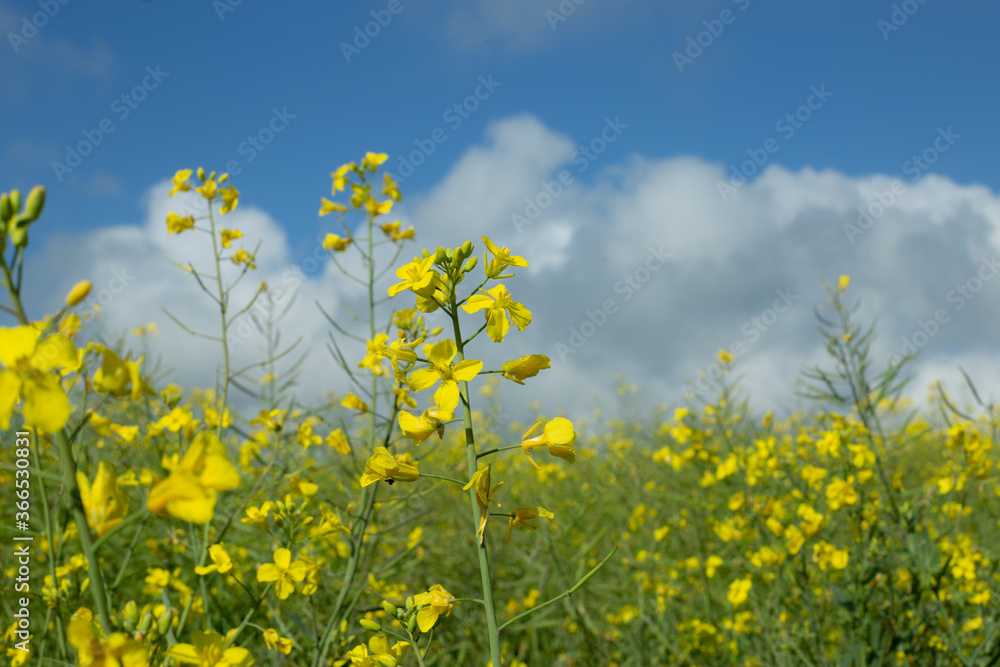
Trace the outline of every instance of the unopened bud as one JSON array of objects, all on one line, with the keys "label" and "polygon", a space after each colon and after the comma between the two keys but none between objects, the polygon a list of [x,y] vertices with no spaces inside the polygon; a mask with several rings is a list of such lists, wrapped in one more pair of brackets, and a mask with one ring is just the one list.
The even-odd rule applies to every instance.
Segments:
[{"label": "unopened bud", "polygon": [[11,240],[17,248],[22,249],[28,244],[28,238],[27,234],[28,228],[27,224],[22,225],[14,224],[9,227],[8,232]]},{"label": "unopened bud", "polygon": [[465,263],[463,266],[463,272],[470,272],[474,269],[478,262],[478,256],[471,256]]},{"label": "unopened bud", "polygon": [[147,634],[152,626],[153,618],[152,614],[150,612],[146,612],[142,617],[139,623],[138,630],[145,635]]},{"label": "unopened bud", "polygon": [[88,295],[91,290],[92,286],[91,282],[87,280],[83,280],[74,285],[66,296],[66,306],[74,306],[81,302]]},{"label": "unopened bud", "polygon": [[21,195],[19,190],[15,189],[9,193],[10,202],[13,212],[16,215],[21,209]]},{"label": "unopened bud", "polygon": [[416,615],[411,616],[407,622],[407,628],[408,632],[412,635],[416,631],[417,623],[417,619]]},{"label": "unopened bud", "polygon": [[137,605],[134,600],[130,600],[126,604],[123,610],[123,627],[130,633],[136,629],[136,625],[139,619]]},{"label": "unopened bud", "polygon": [[387,600],[382,601],[382,606],[385,611],[390,617],[395,618],[397,615],[398,610],[397,607]]},{"label": "unopened bud", "polygon": [[430,252],[428,250],[424,249],[420,252],[422,253],[422,258],[426,258],[430,256]]},{"label": "unopened bud", "polygon": [[14,211],[11,200],[7,193],[0,194],[0,223],[6,223],[13,217]]},{"label": "unopened bud", "polygon": [[198,167],[196,172],[199,179],[203,182],[205,181],[205,172],[203,168],[202,167]]},{"label": "unopened bud", "polygon": [[373,632],[380,632],[381,628],[380,624],[374,621],[366,619],[361,619],[359,622],[360,625],[366,629]]},{"label": "unopened bud", "polygon": [[438,247],[435,254],[435,263],[444,263],[447,258],[449,252],[443,247]]},{"label": "unopened bud", "polygon": [[29,194],[25,205],[25,209],[20,218],[28,223],[32,222],[37,219],[40,215],[44,206],[45,201],[46,191],[44,187],[39,185],[34,187]]},{"label": "unopened bud", "polygon": [[466,257],[472,254],[473,250],[473,245],[471,241],[467,240],[461,247],[462,255]]},{"label": "unopened bud", "polygon": [[163,636],[167,635],[171,627],[173,615],[173,609],[166,609],[157,620],[157,629],[160,635]]}]

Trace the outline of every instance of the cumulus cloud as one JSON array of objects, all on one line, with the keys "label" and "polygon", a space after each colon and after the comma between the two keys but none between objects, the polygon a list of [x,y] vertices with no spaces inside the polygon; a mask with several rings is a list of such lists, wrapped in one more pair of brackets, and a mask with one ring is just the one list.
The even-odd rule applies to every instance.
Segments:
[{"label": "cumulus cloud", "polygon": [[[861,297],[860,320],[879,317],[879,337],[873,348],[877,368],[892,354],[920,348],[911,392],[922,400],[929,380],[941,378],[954,385],[959,363],[969,370],[984,395],[997,395],[994,342],[1000,337],[1000,285],[996,235],[1000,225],[1000,198],[982,186],[958,184],[933,174],[904,184],[904,191],[870,224],[858,217],[897,178],[888,174],[855,178],[830,170],[790,171],[774,164],[723,202],[716,184],[726,178],[724,166],[690,156],[656,158],[633,155],[617,164],[589,162],[586,171],[573,161],[574,141],[527,115],[494,123],[482,143],[467,150],[440,183],[426,192],[407,195],[403,224],[415,224],[419,243],[404,250],[401,263],[424,247],[473,240],[482,261],[482,234],[526,257],[532,266],[507,283],[510,291],[534,312],[533,324],[498,346],[481,336],[472,351],[490,367],[524,354],[543,353],[552,358],[552,368],[520,387],[507,385],[505,395],[512,409],[537,400],[547,412],[585,413],[594,400],[613,401],[618,376],[641,388],[644,401],[677,405],[702,370],[712,374],[716,351],[726,348],[736,355],[736,369],[755,406],[796,405],[791,385],[804,364],[824,363],[824,345],[816,331],[813,307],[825,303],[823,284],[849,273],[848,304]],[[91,277],[99,293],[123,266],[136,276],[103,310],[109,327],[131,327],[156,319],[164,333],[154,343],[177,367],[177,379],[204,386],[213,383],[218,348],[187,336],[160,313],[161,305],[197,330],[216,331],[218,315],[190,277],[170,268],[167,257],[204,266],[211,259],[203,235],[167,236],[162,222],[169,208],[165,183],[151,188],[144,222],[91,232],[72,239],[50,238],[34,266],[59,266],[58,285],[48,286],[58,296],[79,277]],[[349,388],[322,347],[330,327],[314,305],[317,299],[338,318],[346,317],[338,302],[358,303],[358,287],[340,277],[329,262],[307,264],[292,255],[283,225],[263,211],[241,208],[223,221],[241,228],[248,239],[264,238],[257,270],[234,295],[234,302],[248,297],[259,279],[278,286],[298,265],[301,293],[286,323],[286,340],[299,336],[312,355],[299,390],[304,403],[316,405],[325,390]],[[538,198],[565,171],[574,177],[554,196]],[[247,344],[238,351],[241,363],[261,353]],[[519,226],[530,202],[547,201]],[[718,390],[711,382],[701,385],[708,400]],[[478,314],[466,320],[469,333],[480,324]],[[380,294],[394,279],[390,272],[379,284]],[[845,226],[863,225],[863,234],[853,236]]]}]

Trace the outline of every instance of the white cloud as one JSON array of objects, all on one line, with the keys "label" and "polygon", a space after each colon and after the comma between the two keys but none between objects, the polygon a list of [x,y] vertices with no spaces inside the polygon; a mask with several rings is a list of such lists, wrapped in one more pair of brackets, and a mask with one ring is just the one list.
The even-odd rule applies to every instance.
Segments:
[{"label": "white cloud", "polygon": [[[949,318],[924,343],[913,391],[921,400],[929,379],[954,375],[955,364],[962,362],[987,393],[999,390],[992,346],[1000,335],[1000,279],[980,280],[997,248],[1000,199],[986,188],[932,176],[911,184],[887,212],[850,244],[843,225],[857,223],[857,209],[892,182],[889,176],[854,178],[832,171],[790,171],[775,165],[724,203],[715,186],[725,168],[691,156],[656,160],[633,156],[619,164],[593,163],[593,185],[576,180],[520,234],[510,219],[564,168],[581,177],[569,161],[574,142],[526,115],[493,124],[483,144],[469,148],[440,183],[422,196],[407,196],[419,243],[404,250],[402,262],[422,248],[473,241],[482,259],[481,234],[527,258],[532,266],[507,283],[515,298],[533,310],[533,324],[524,332],[513,331],[502,346],[478,337],[472,351],[490,367],[524,354],[545,353],[553,366],[523,387],[505,386],[504,394],[513,407],[538,399],[546,412],[585,413],[595,393],[605,401],[613,399],[617,373],[641,388],[648,403],[680,402],[684,383],[711,369],[718,349],[742,345],[736,367],[757,408],[797,404],[791,385],[804,364],[825,363],[824,345],[815,330],[813,308],[826,302],[820,281],[835,282],[840,273],[853,275],[847,300],[862,296],[861,320],[879,316],[879,338],[873,349],[877,368],[896,351],[942,309]],[[212,383],[218,348],[186,336],[160,313],[161,305],[202,331],[216,332],[217,313],[192,280],[166,264],[167,257],[204,266],[210,259],[204,235],[167,236],[162,222],[170,206],[164,183],[152,188],[145,222],[87,233],[71,240],[51,238],[33,266],[59,266],[59,285],[51,288],[54,303],[75,280],[90,276],[99,291],[122,265],[137,276],[105,309],[108,325],[122,329],[155,320],[164,332],[156,343],[176,366],[180,380],[206,385]],[[312,354],[301,386],[303,402],[314,405],[325,389],[348,390],[322,346],[329,328],[313,301],[338,314],[338,298],[356,303],[359,287],[340,277],[328,263],[307,270],[302,292],[287,322],[286,341],[301,335]],[[234,301],[245,299],[259,279],[278,286],[304,258],[293,257],[281,224],[262,211],[241,208],[223,222],[243,229],[247,239],[265,238],[257,270],[235,294]],[[247,345],[238,350],[241,363],[260,353]],[[957,307],[958,286],[971,290]],[[480,323],[477,315],[464,325],[469,333]],[[360,345],[345,350],[360,360]],[[390,272],[378,292],[394,280]]]}]

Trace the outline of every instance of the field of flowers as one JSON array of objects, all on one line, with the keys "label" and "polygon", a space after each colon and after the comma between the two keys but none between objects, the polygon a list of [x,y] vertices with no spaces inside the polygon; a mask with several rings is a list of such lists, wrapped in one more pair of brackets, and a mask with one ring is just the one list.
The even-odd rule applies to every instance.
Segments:
[{"label": "field of flowers", "polygon": [[[0,259],[7,296],[0,335],[0,490],[3,497],[3,664],[119,667],[289,665],[740,665],[992,665],[1000,663],[997,552],[1000,547],[1000,483],[995,445],[999,414],[971,388],[972,405],[960,405],[938,388],[922,413],[900,398],[909,357],[883,368],[870,355],[875,328],[856,322],[848,276],[841,276],[817,314],[829,361],[803,372],[799,391],[813,408],[783,420],[753,413],[731,377],[733,357],[719,352],[726,379],[714,400],[667,407],[621,379],[619,404],[571,422],[556,405],[538,405],[534,420],[509,424],[499,403],[549,367],[549,359],[506,336],[531,324],[531,305],[517,289],[516,272],[531,263],[530,248],[501,248],[485,237],[450,248],[420,250],[419,231],[389,220],[400,190],[380,167],[386,155],[371,153],[336,170],[319,213],[342,219],[323,245],[346,276],[368,286],[368,310],[353,320],[330,320],[331,352],[349,380],[332,404],[305,405],[291,392],[289,354],[268,322],[269,355],[250,367],[233,368],[229,346],[234,322],[270,291],[262,282],[249,302],[235,301],[234,285],[252,280],[258,243],[223,222],[241,196],[225,174],[186,169],[176,172],[164,234],[195,234],[213,249],[214,264],[177,266],[220,310],[217,331],[184,331],[216,341],[220,368],[216,387],[198,389],[160,383],[127,338],[104,340],[74,311],[91,287],[83,280],[54,314],[22,301],[22,271],[30,228],[43,213],[45,190],[5,193],[0,204]],[[476,350],[496,344],[507,346],[509,363],[486,369]],[[233,405],[235,390],[258,396],[254,411],[241,415]],[[358,252],[365,273],[354,276],[337,259]],[[385,294],[374,283],[394,271],[398,281]]]}]

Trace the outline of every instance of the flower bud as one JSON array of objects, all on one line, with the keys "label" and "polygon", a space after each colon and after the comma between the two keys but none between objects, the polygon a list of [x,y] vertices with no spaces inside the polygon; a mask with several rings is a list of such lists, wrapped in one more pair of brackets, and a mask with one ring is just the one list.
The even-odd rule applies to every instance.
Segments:
[{"label": "flower bud", "polygon": [[7,193],[0,194],[0,223],[5,223],[13,217],[14,211],[11,200]]},{"label": "flower bud", "polygon": [[471,241],[467,240],[462,246],[461,249],[463,257],[467,257],[472,254],[473,250],[473,245]]},{"label": "flower bud", "polygon": [[150,612],[146,612],[142,617],[139,623],[138,630],[145,635],[148,633],[152,625],[153,617]]},{"label": "flower bud", "polygon": [[435,263],[439,264],[444,263],[447,257],[448,251],[443,247],[439,246],[436,251],[435,256]]},{"label": "flower bud", "polygon": [[74,306],[81,302],[89,293],[92,287],[91,281],[83,280],[74,285],[66,296],[66,306]]},{"label": "flower bud", "polygon": [[14,215],[20,212],[21,206],[21,195],[18,189],[14,189],[9,193],[10,203]]},{"label": "flower bud", "polygon": [[478,256],[471,256],[466,262],[463,267],[463,272],[470,272],[474,269],[477,264],[478,260]]},{"label": "flower bud", "polygon": [[22,249],[27,246],[28,240],[27,232],[28,230],[28,225],[26,224],[21,225],[17,224],[14,224],[9,227],[8,233],[12,241],[17,248]]},{"label": "flower bud", "polygon": [[173,615],[173,609],[166,609],[157,620],[157,631],[161,636],[165,636],[170,631]]},{"label": "flower bud", "polygon": [[366,619],[361,619],[359,622],[360,625],[366,629],[373,632],[381,632],[381,625],[374,621]]},{"label": "flower bud", "polygon": [[196,172],[199,179],[203,182],[206,180],[205,177],[205,172],[203,168],[202,167],[198,167]]},{"label": "flower bud", "polygon": [[127,632],[131,633],[135,631],[138,620],[138,610],[136,602],[133,600],[129,600],[126,604],[123,610],[123,627]]},{"label": "flower bud", "polygon": [[20,219],[27,223],[33,222],[40,216],[45,202],[46,191],[44,187],[39,185],[34,187],[29,194],[25,206],[25,211],[21,214]]},{"label": "flower bud", "polygon": [[382,601],[382,606],[385,611],[390,617],[395,618],[398,613],[397,607],[387,600]]},{"label": "flower bud", "polygon": [[430,252],[428,250],[424,249],[420,252],[422,252],[422,258],[426,258],[430,256]]},{"label": "flower bud", "polygon": [[412,615],[407,622],[407,628],[408,632],[412,635],[416,631],[417,623],[417,617],[414,613],[413,617]]}]

